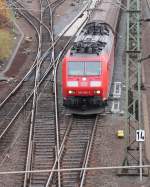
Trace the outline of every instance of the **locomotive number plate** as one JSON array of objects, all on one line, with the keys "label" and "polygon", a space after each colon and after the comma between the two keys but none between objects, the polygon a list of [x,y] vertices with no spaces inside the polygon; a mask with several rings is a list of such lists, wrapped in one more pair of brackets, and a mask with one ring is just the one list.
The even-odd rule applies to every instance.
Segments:
[{"label": "locomotive number plate", "polygon": [[78,94],[89,94],[89,91],[78,91]]}]

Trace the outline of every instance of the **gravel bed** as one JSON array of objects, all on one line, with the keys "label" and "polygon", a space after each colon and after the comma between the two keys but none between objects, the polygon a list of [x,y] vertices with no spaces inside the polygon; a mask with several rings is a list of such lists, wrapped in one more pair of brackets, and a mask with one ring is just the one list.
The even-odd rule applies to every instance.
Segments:
[{"label": "gravel bed", "polygon": [[[124,158],[125,139],[118,139],[116,135],[118,129],[119,130],[120,129],[125,130],[125,122],[124,117],[115,116],[113,115],[109,115],[111,116],[102,117],[102,119],[99,124],[96,131],[96,136],[91,156],[90,160],[89,167],[108,166],[118,166],[122,165]],[[117,176],[118,171],[116,170],[100,170],[98,171],[89,171],[87,174],[85,186],[88,187],[94,186],[95,187],[140,187],[141,185],[139,181],[139,177],[121,177]],[[145,177],[143,181],[143,187],[148,187],[150,183],[149,182],[147,177]]]}]

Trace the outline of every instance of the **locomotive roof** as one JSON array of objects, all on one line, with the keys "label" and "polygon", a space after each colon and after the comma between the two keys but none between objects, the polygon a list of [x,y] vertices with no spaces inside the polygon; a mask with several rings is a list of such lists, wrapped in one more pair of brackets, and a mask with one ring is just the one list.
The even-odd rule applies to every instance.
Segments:
[{"label": "locomotive roof", "polygon": [[100,54],[105,53],[109,54],[111,50],[113,43],[114,38],[114,34],[116,30],[119,13],[120,7],[114,3],[114,0],[110,0],[107,2],[103,0],[97,2],[96,8],[92,11],[92,12],[89,20],[85,27],[84,27],[75,40],[73,46],[71,50],[71,55],[79,55],[79,53],[83,54]]},{"label": "locomotive roof", "polygon": [[71,50],[71,55],[75,55],[80,53],[83,54],[95,54],[100,55],[98,54],[106,52],[105,53],[109,54],[109,50],[110,52],[112,47],[114,37],[112,31],[108,25],[102,23],[98,23],[92,22],[93,23],[88,23],[83,29],[74,42],[73,46]]},{"label": "locomotive roof", "polygon": [[98,2],[95,9],[92,12],[90,18],[89,23],[92,22],[97,22],[97,23],[101,22],[109,25],[113,32],[115,33],[117,25],[117,24],[120,8],[119,4],[115,4],[117,3],[113,1],[115,0],[111,0],[107,1],[102,0]]}]

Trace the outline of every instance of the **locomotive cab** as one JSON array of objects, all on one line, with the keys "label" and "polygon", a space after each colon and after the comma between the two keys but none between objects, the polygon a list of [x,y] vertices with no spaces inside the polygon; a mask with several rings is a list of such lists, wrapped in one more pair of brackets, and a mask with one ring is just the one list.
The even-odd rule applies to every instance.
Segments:
[{"label": "locomotive cab", "polygon": [[108,80],[107,76],[105,76],[107,69],[107,65],[103,62],[107,59],[96,55],[91,57],[88,54],[87,57],[81,58],[83,57],[77,58],[69,55],[64,58],[63,63],[63,70],[62,70],[65,76],[63,76],[63,95],[65,96],[63,99],[63,104],[68,107],[85,108],[102,106],[106,103],[107,97],[107,85]]}]

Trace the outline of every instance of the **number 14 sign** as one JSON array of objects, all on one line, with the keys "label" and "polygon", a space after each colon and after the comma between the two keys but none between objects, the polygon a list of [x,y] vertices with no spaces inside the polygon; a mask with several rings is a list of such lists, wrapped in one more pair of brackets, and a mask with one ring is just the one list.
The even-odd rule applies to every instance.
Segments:
[{"label": "number 14 sign", "polygon": [[145,140],[145,131],[141,129],[137,130],[136,131],[136,141],[139,142],[144,142]]}]

